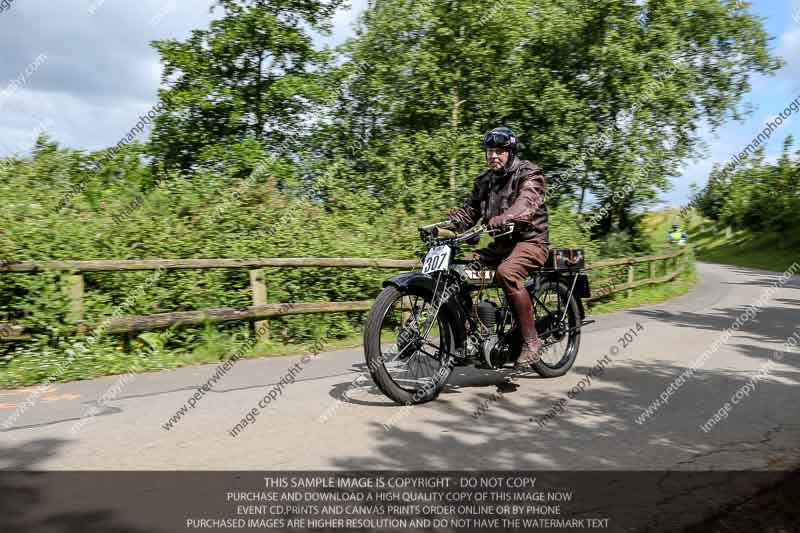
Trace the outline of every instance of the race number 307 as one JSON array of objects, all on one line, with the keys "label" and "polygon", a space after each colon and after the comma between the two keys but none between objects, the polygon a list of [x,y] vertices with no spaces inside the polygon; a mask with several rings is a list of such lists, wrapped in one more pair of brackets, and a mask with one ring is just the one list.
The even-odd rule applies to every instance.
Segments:
[{"label": "race number 307", "polygon": [[423,264],[422,273],[426,274],[440,270],[446,270],[449,265],[449,260],[451,252],[451,247],[446,245],[435,247],[430,249],[426,256]]}]

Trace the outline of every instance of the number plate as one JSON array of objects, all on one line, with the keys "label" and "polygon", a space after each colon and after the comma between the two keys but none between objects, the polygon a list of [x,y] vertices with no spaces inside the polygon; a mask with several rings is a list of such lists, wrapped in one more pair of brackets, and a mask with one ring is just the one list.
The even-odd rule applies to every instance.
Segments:
[{"label": "number plate", "polygon": [[447,245],[439,246],[430,249],[425,258],[423,263],[422,274],[428,274],[440,270],[445,270],[449,267],[449,263],[451,252],[451,246]]}]

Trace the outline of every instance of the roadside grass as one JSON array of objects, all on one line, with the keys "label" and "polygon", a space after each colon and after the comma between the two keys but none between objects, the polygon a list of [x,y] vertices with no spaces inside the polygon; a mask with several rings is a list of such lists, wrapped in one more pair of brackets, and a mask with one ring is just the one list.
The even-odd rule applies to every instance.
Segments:
[{"label": "roadside grass", "polygon": [[[123,339],[108,337],[109,344],[86,359],[76,359],[69,364],[68,369],[52,383],[77,381],[124,374],[131,372],[137,374],[207,364],[215,364],[229,360],[251,342],[241,336],[234,338],[209,326],[202,330],[203,343],[191,352],[169,347],[164,339],[171,334],[168,330],[157,332],[152,331],[141,335],[132,341],[129,350],[125,349]],[[307,354],[315,351],[329,351],[362,346],[362,332],[340,338],[309,340],[299,342],[281,343],[275,340],[264,340],[253,345],[251,349],[240,356],[239,360]],[[0,389],[12,389],[49,382],[42,375],[41,369],[14,362],[0,369]],[[382,339],[387,342],[393,341],[397,336],[384,332]],[[144,334],[149,342],[141,340]]]},{"label": "roadside grass", "polygon": [[783,272],[794,262],[800,259],[800,232],[794,232],[789,235],[780,235],[772,233],[753,234],[747,231],[731,231],[728,235],[725,230],[720,230],[710,225],[699,228],[695,238],[696,253],[699,260],[733,265],[737,266],[757,268],[777,272]]},{"label": "roadside grass", "polygon": [[[248,339],[234,338],[220,331],[206,332],[214,328],[207,328],[203,343],[193,351],[189,352],[163,345],[152,347],[137,338],[132,341],[130,349],[126,350],[122,338],[106,339],[114,343],[97,350],[85,359],[76,359],[69,364],[66,371],[55,379],[53,383],[76,381],[123,374],[130,372],[138,374],[198,365],[219,363],[228,360],[248,344]],[[284,344],[274,341],[260,341],[247,351],[239,359],[251,359],[310,353],[314,351],[328,351],[361,345],[361,334],[356,334],[345,338],[312,340]],[[42,368],[13,361],[0,369],[0,389],[11,389],[49,382],[42,375]],[[147,332],[152,335],[167,335],[168,331],[158,332]]]}]

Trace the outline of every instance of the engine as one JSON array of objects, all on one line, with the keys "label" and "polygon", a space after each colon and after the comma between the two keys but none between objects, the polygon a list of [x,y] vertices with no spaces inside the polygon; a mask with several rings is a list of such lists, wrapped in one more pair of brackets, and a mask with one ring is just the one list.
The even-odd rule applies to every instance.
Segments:
[{"label": "engine", "polygon": [[478,319],[484,327],[485,331],[482,327],[482,334],[494,334],[497,320],[498,308],[493,302],[483,300],[474,305],[475,311]]},{"label": "engine", "polygon": [[472,339],[473,352],[477,352],[475,355],[479,354],[480,358],[484,363],[486,368],[497,368],[501,366],[505,363],[505,355],[502,349],[502,343],[498,343],[499,339],[497,333],[496,327],[498,322],[502,320],[501,312],[497,305],[489,301],[482,300],[476,303],[473,307],[474,315],[481,325],[480,337]]}]

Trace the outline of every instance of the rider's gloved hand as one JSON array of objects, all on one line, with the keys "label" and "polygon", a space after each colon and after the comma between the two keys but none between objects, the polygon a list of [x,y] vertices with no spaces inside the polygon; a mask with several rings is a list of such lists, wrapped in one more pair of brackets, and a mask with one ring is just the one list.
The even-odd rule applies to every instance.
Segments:
[{"label": "rider's gloved hand", "polygon": [[466,224],[467,216],[463,208],[453,208],[448,211],[449,218],[458,226],[463,228]]},{"label": "rider's gloved hand", "polygon": [[488,223],[488,228],[491,230],[499,230],[504,229],[504,226],[510,221],[510,217],[504,214],[503,214],[492,217]]}]

